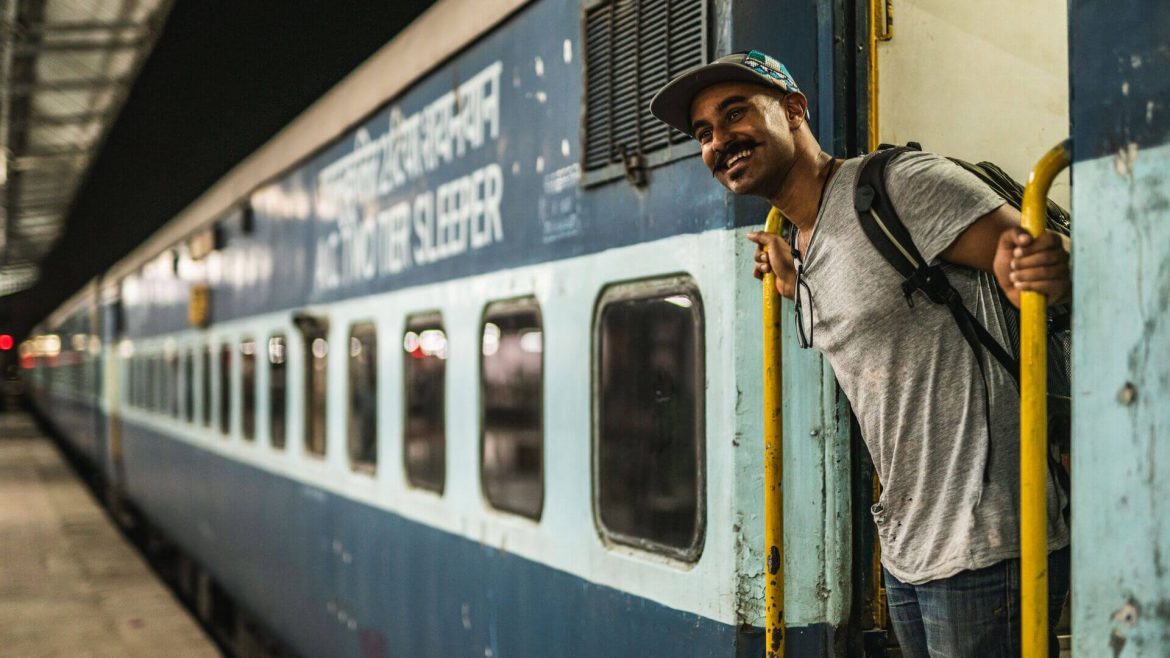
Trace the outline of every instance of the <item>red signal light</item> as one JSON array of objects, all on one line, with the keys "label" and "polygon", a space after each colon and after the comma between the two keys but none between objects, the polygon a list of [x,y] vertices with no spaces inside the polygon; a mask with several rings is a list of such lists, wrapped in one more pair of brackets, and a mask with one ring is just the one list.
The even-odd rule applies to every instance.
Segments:
[{"label": "red signal light", "polygon": [[14,340],[12,336],[7,334],[0,334],[0,351],[7,351],[12,349],[14,345]]}]

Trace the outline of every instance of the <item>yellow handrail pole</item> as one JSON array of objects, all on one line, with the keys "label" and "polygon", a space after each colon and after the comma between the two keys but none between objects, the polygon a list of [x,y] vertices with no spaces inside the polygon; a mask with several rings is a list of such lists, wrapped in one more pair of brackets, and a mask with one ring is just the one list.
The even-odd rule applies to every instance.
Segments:
[{"label": "yellow handrail pole", "polygon": [[[1048,639],[1047,507],[1046,500],[1047,474],[1047,367],[1046,296],[1033,291],[1023,291],[1021,295],[1020,334],[1020,401],[1021,573],[1021,646],[1023,658],[1041,658],[1048,655]],[[1032,170],[1025,188],[1021,210],[1021,225],[1035,238],[1045,232],[1047,193],[1056,175],[1071,163],[1070,142],[1066,140],[1046,153]]]},{"label": "yellow handrail pole", "polygon": [[[784,654],[784,568],[782,470],[783,465],[781,392],[782,384],[780,337],[780,297],[776,290],[774,273],[767,273],[763,278],[762,286],[763,310],[763,341],[764,455],[764,504],[765,572],[765,598],[767,658],[781,658]],[[781,213],[773,207],[767,217],[764,231],[778,235],[782,221]]]}]

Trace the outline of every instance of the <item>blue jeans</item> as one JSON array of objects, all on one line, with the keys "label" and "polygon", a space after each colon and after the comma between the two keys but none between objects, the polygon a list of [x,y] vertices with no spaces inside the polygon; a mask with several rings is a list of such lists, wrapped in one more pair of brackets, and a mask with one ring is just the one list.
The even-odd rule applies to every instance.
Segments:
[{"label": "blue jeans", "polygon": [[[1020,621],[1019,606],[1020,586],[1019,559],[1011,559],[978,570],[961,572],[951,577],[918,585],[905,584],[883,569],[890,615],[904,658],[1017,658],[1020,654]],[[1054,629],[1069,588],[1069,551],[1067,547],[1049,554],[1049,656],[1057,658],[1059,653]]]}]

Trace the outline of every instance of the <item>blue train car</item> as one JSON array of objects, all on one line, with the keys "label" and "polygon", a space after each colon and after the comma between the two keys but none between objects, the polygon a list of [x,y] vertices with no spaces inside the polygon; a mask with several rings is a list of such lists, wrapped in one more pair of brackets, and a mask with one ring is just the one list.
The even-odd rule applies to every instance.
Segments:
[{"label": "blue train car", "polygon": [[[887,42],[881,12],[862,3],[705,0],[444,0],[41,327],[27,347],[34,401],[113,489],[182,550],[223,593],[297,654],[384,656],[757,656],[765,652],[759,298],[745,232],[762,221],[767,206],[729,195],[711,181],[690,140],[652,120],[645,105],[670,76],[724,52],[761,47],[783,59],[813,103],[813,126],[826,151],[846,157],[882,141],[922,140],[935,151],[1001,160],[1021,180],[1035,157],[1076,127],[1075,188],[1055,191],[1073,204],[1076,232],[1074,509],[1074,591],[1092,591],[1093,601],[1074,598],[1074,645],[1086,655],[1117,647],[1163,647],[1167,620],[1126,617],[1125,610],[1157,610],[1168,589],[1158,556],[1170,539],[1124,504],[1164,520],[1157,465],[1143,485],[1120,475],[1148,468],[1131,460],[1141,446],[1154,456],[1167,413],[1153,408],[1166,367],[1147,351],[1163,334],[1165,237],[1155,221],[1166,182],[1159,154],[1170,131],[1165,111],[1169,11],[1148,3],[1156,22],[1123,12],[1105,17],[1090,3],[1048,2],[1003,12],[1003,37],[957,3],[920,3],[902,12],[897,35]],[[832,373],[820,356],[784,341],[785,652],[797,656],[882,655],[891,639],[874,566],[873,476]],[[1049,34],[1029,74],[972,90],[962,77],[973,47],[991,63],[1019,55],[1009,30],[1024,23]],[[1125,324],[1133,374],[1112,371],[1098,359],[1113,305],[1149,307],[1145,327]],[[1139,531],[1138,565],[1116,573],[1098,568],[1109,555],[1094,523],[1107,516],[1115,539]],[[1089,218],[1123,206],[1144,247],[1112,245],[1117,234]],[[1105,455],[1079,441],[1129,422],[1135,449]],[[1124,422],[1110,405],[1127,376],[1142,387]],[[1100,290],[1103,271],[1134,278],[1134,295]],[[1021,92],[1033,94],[1018,117],[993,113]],[[1141,25],[1116,43],[1096,24]],[[965,130],[953,129],[962,112],[990,108]],[[1129,61],[1124,88],[1108,72]],[[1136,249],[1121,266],[1109,254]],[[1101,118],[1120,106],[1122,124]]]},{"label": "blue train car", "polygon": [[104,352],[99,319],[96,314],[97,285],[92,283],[72,297],[44,323],[44,334],[25,349],[24,365],[30,368],[28,392],[32,402],[53,424],[57,434],[67,438],[69,448],[86,464],[96,468],[103,463],[108,452],[105,409],[106,393],[102,377],[108,370],[103,368]]}]

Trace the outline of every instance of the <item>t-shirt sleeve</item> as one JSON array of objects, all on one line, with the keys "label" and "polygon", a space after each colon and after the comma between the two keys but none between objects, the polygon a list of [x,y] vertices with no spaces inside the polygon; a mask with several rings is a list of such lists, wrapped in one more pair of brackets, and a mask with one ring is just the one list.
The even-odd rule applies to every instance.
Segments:
[{"label": "t-shirt sleeve", "polygon": [[976,220],[1003,205],[1005,201],[983,182],[969,172],[945,158],[931,153],[919,152],[908,152],[891,160],[886,172],[886,184],[890,200],[902,221],[909,231],[920,253],[927,262],[935,263],[939,254],[952,244],[958,236]]}]

